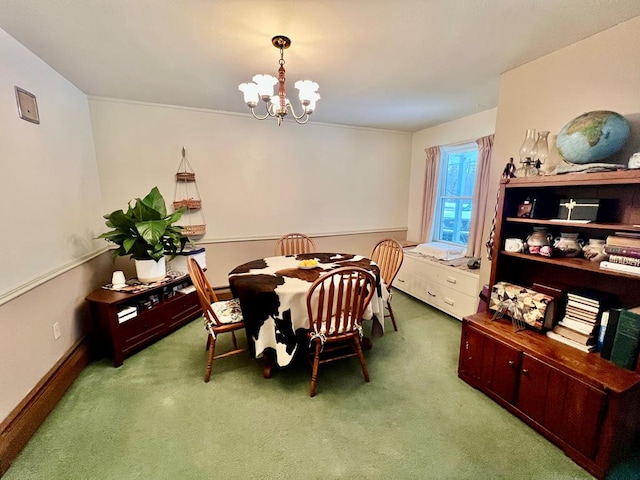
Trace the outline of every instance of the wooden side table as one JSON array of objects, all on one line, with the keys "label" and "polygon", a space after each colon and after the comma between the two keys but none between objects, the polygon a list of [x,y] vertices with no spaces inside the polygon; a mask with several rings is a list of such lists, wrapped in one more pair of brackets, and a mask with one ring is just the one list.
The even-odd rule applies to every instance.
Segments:
[{"label": "wooden side table", "polygon": [[[121,366],[125,358],[160,339],[202,314],[196,290],[181,293],[177,291],[192,284],[188,275],[135,293],[129,293],[101,288],[97,289],[85,298],[89,302],[92,320],[92,350],[99,356],[112,355],[115,367]],[[127,315],[126,311],[135,312]]]}]

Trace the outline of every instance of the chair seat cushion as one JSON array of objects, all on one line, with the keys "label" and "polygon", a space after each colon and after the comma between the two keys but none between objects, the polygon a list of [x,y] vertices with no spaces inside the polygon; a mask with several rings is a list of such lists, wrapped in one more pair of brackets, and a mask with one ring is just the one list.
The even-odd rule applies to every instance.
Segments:
[{"label": "chair seat cushion", "polygon": [[212,303],[211,306],[220,323],[225,324],[237,323],[243,321],[242,311],[241,310],[239,300],[235,298],[230,300],[220,301]]}]

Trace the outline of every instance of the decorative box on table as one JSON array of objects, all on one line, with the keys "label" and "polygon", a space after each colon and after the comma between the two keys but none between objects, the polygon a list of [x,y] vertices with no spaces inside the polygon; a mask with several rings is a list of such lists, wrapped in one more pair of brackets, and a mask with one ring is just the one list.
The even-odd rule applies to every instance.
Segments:
[{"label": "decorative box on table", "polygon": [[600,204],[600,199],[571,199],[561,199],[558,212],[558,219],[568,221],[582,221],[584,222],[595,221],[598,215],[598,211]]},{"label": "decorative box on table", "polygon": [[514,326],[528,327],[539,332],[545,330],[552,328],[554,322],[555,312],[555,301],[553,297],[536,291],[532,289],[520,286],[507,282],[501,281],[493,285],[489,301],[489,309],[497,313],[496,317],[506,316],[511,317],[514,322]]}]

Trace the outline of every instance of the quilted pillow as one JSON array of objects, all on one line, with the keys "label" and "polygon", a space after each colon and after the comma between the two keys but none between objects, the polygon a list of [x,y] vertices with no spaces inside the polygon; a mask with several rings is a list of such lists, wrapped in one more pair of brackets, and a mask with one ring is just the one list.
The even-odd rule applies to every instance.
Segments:
[{"label": "quilted pillow", "polygon": [[242,311],[241,310],[239,300],[235,298],[234,299],[216,302],[211,304],[211,306],[220,323],[225,324],[235,323],[243,321]]}]

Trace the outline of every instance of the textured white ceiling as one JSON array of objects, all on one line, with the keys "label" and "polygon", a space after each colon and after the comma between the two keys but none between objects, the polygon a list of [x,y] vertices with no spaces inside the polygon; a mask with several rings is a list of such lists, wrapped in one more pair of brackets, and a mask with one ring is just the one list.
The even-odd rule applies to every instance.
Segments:
[{"label": "textured white ceiling", "polygon": [[499,74],[639,15],[640,0],[223,0],[0,0],[0,26],[88,95],[245,113],[249,112],[237,87],[257,73],[276,74],[279,51],[271,45],[271,37],[279,33],[291,37],[292,45],[285,53],[289,98],[297,105],[293,83],[299,79],[311,79],[319,83],[321,98],[311,121],[411,131],[415,131],[497,106]]}]

